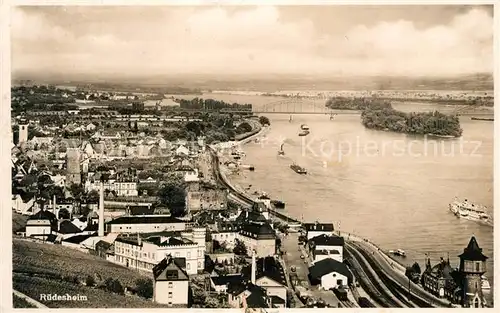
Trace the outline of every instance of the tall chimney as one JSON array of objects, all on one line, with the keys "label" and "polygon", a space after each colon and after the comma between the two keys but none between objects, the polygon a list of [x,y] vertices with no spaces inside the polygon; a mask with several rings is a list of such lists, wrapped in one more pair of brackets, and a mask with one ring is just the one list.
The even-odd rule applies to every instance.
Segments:
[{"label": "tall chimney", "polygon": [[255,250],[252,250],[252,256],[251,279],[251,283],[255,285],[256,277],[256,259]]},{"label": "tall chimney", "polygon": [[104,235],[104,186],[102,180],[100,183],[100,188],[99,207],[99,211],[98,218],[99,216],[98,235],[99,237],[103,237]]},{"label": "tall chimney", "polygon": [[56,207],[57,209],[56,200],[56,196],[54,193],[53,198],[52,206],[53,210],[53,214],[57,216],[56,213]]}]

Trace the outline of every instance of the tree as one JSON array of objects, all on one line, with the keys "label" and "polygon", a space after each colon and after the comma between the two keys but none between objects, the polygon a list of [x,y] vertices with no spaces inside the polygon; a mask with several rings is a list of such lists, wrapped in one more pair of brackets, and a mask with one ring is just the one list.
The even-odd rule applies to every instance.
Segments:
[{"label": "tree", "polygon": [[260,116],[259,119],[259,123],[264,126],[266,125],[270,125],[270,121],[267,117],[263,116]]},{"label": "tree", "polygon": [[148,299],[153,297],[153,283],[151,279],[138,279],[137,281],[136,279],[136,284],[137,294],[142,297]]},{"label": "tree", "polygon": [[99,194],[96,190],[92,190],[86,195],[87,203],[90,203],[95,204],[99,202]]},{"label": "tree", "polygon": [[110,285],[110,289],[109,290],[115,293],[122,295],[124,294],[124,289],[119,280],[116,279],[112,281]]},{"label": "tree", "polygon": [[233,253],[235,253],[237,255],[247,255],[247,248],[245,245],[243,241],[236,239],[235,244],[235,248],[234,246]]},{"label": "tree", "polygon": [[186,194],[185,190],[181,187],[172,183],[166,183],[158,192],[158,196],[160,199],[161,203],[167,206],[174,217],[179,217],[185,215],[186,211],[186,207],[185,200]]},{"label": "tree", "polygon": [[85,282],[87,286],[91,287],[94,286],[95,286],[95,280],[93,276],[89,275],[88,275]]}]

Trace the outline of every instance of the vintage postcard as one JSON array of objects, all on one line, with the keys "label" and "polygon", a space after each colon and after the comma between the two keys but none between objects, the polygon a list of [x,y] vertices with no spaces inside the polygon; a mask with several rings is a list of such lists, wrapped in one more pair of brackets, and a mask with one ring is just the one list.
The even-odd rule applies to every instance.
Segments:
[{"label": "vintage postcard", "polygon": [[9,159],[11,209],[3,209],[12,249],[5,256],[11,267],[12,290],[6,290],[13,308],[167,308],[258,309],[271,310],[307,308],[494,308],[494,54],[494,5],[453,4],[343,5],[334,2],[310,4],[215,2],[203,4],[157,2],[153,5],[99,5],[101,1],[89,5],[24,3],[7,3],[10,61],[6,98],[10,104],[10,124],[2,141]]}]

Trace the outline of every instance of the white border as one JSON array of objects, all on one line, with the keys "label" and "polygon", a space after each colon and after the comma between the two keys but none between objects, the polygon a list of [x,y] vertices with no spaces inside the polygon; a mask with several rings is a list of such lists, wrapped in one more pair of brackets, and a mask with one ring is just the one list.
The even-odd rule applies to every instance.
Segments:
[{"label": "white border", "polygon": [[[350,0],[338,1],[268,0],[253,1],[235,0],[200,0],[196,1],[188,0],[153,1],[149,0],[113,0],[91,1],[76,0],[72,1],[53,0],[37,1],[20,0],[16,1],[0,0],[0,96],[0,126],[1,135],[0,140],[0,154],[2,158],[0,165],[1,180],[0,187],[0,196],[1,246],[0,276],[2,280],[0,290],[0,311],[10,312],[12,305],[12,257],[11,211],[10,204],[11,193],[10,170],[10,78],[10,6],[19,5],[125,5],[129,6],[190,5],[343,5],[433,5],[495,5],[494,12],[494,57],[495,115],[494,134],[494,180],[500,177],[500,165],[496,162],[500,160],[500,112],[498,106],[500,95],[500,69],[498,62],[500,55],[500,40],[498,34],[500,27],[500,2],[495,0],[485,1],[466,1],[462,0],[446,1],[434,1],[430,0],[414,1],[386,1],[374,0],[370,1]],[[500,261],[500,252],[494,249],[495,266],[494,270],[495,286],[494,298],[497,305],[500,298],[500,282],[499,269],[497,265]],[[494,198],[495,216],[500,209],[500,184],[494,184]],[[207,311],[243,312],[238,309],[225,309],[209,310],[189,309],[190,312]],[[494,243],[499,242],[499,233],[495,227],[500,223],[497,218],[494,230]],[[70,311],[74,313],[75,309],[57,309],[58,312]],[[402,309],[373,309],[371,310],[394,311]],[[168,312],[186,311],[182,309],[168,309]],[[158,311],[161,309],[141,309],[141,311]],[[283,310],[269,309],[266,312],[277,312]],[[117,312],[127,312],[123,309],[111,309]],[[306,312],[311,309],[296,309],[300,312]],[[20,312],[32,310],[16,309]],[[97,312],[102,311],[98,309],[92,310]],[[357,309],[342,309],[351,311]],[[437,312],[435,308],[432,312]]]}]

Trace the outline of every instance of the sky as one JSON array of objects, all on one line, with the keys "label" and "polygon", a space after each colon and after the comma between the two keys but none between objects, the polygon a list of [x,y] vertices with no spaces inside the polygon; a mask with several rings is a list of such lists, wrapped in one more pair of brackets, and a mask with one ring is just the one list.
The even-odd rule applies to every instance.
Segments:
[{"label": "sky", "polygon": [[54,73],[65,75],[85,75],[142,77],[157,76],[207,75],[215,78],[233,76],[264,77],[274,75],[302,75],[322,77],[337,76],[370,76],[447,77],[466,74],[493,72],[493,8],[486,6],[241,6],[237,7],[219,6],[180,7],[176,6],[120,7],[78,6],[52,7],[16,7],[12,9],[11,24],[12,72],[33,74]]}]

